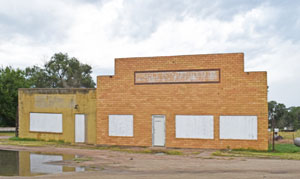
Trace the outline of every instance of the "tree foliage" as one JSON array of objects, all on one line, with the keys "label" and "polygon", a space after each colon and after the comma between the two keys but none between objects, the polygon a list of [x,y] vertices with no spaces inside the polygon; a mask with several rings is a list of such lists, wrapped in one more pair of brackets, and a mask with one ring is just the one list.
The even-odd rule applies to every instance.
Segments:
[{"label": "tree foliage", "polygon": [[[283,129],[285,127],[291,128],[296,130],[300,128],[300,107],[293,107],[287,108],[284,104],[280,103],[278,103],[275,101],[271,101],[268,103],[269,117],[274,114],[275,124],[276,122],[276,127]],[[272,123],[271,119],[269,122],[269,126],[271,126],[271,121]]]},{"label": "tree foliage", "polygon": [[47,74],[44,69],[41,68],[37,66],[32,66],[34,67],[27,67],[25,70],[26,77],[31,85],[29,86],[32,88],[47,88],[51,86],[51,82]]},{"label": "tree foliage", "polygon": [[80,63],[76,58],[69,58],[67,54],[59,53],[55,53],[51,58],[42,68],[37,66],[29,67],[24,70],[16,69],[11,68],[13,67],[0,68],[0,126],[15,126],[16,122],[16,118],[18,102],[18,88],[85,88],[93,88],[95,84],[91,77],[92,69],[89,65]]},{"label": "tree foliage", "polygon": [[51,58],[51,60],[45,63],[44,68],[40,68],[36,66],[26,68],[26,74],[32,85],[32,87],[41,88],[91,88],[95,87],[95,84],[91,77],[92,69],[90,65],[80,63],[77,59],[73,57],[69,59],[68,54],[59,53],[55,53]]},{"label": "tree foliage", "polygon": [[18,88],[26,88],[30,86],[29,82],[26,80],[24,71],[23,71],[19,69],[14,69],[11,67],[7,67],[5,68],[0,68],[0,126],[15,126],[16,122],[16,118],[18,102]]},{"label": "tree foliage", "polygon": [[300,129],[300,107],[290,107],[288,112],[289,114],[289,119],[291,122],[292,126],[296,129]]}]

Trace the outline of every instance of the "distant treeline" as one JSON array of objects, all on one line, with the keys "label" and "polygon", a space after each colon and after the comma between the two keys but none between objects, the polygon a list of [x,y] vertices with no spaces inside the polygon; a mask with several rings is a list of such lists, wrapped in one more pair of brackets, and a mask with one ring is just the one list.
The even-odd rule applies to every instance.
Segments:
[{"label": "distant treeline", "polygon": [[0,67],[0,126],[15,126],[16,122],[16,118],[18,101],[18,88],[95,88],[95,83],[91,76],[92,71],[92,67],[89,65],[80,63],[77,59],[73,57],[69,59],[68,54],[60,53],[55,53],[48,62],[45,63],[43,67],[34,66],[32,67],[28,67],[24,70],[16,68],[10,67]]},{"label": "distant treeline", "polygon": [[[45,63],[43,67],[34,66],[32,67],[28,67],[23,70],[10,67],[0,67],[0,126],[15,126],[16,122],[16,118],[18,101],[18,88],[95,88],[95,83],[91,77],[92,69],[90,65],[80,63],[75,57],[69,58],[67,54],[61,53],[57,53],[53,55],[49,61]],[[295,130],[300,129],[300,107],[291,107],[287,108],[284,104],[273,101],[268,102],[269,115],[269,119],[271,119],[272,113],[276,122],[276,127],[283,129],[286,127]],[[269,120],[269,127],[271,127],[271,120]]]},{"label": "distant treeline", "polygon": [[278,128],[282,129],[286,128],[289,129],[296,130],[300,129],[300,107],[289,107],[287,108],[284,104],[280,103],[278,103],[275,101],[271,101],[268,103],[269,117],[269,127],[273,126],[272,125],[272,121],[271,119],[273,114],[275,121],[275,127]]}]

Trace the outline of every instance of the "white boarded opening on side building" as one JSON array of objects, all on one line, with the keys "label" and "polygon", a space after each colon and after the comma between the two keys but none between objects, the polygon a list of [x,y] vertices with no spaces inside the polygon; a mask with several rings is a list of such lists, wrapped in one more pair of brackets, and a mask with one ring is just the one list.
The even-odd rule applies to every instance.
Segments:
[{"label": "white boarded opening on side building", "polygon": [[220,116],[220,139],[232,139],[251,140],[257,140],[257,116]]},{"label": "white boarded opening on side building", "polygon": [[30,131],[35,132],[46,132],[61,133],[63,132],[62,127],[62,114],[48,113],[30,113]]}]

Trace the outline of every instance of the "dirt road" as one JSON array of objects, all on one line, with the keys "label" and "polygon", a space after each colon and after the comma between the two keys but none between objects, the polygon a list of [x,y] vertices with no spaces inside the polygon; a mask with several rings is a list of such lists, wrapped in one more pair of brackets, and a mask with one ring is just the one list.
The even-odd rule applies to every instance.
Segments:
[{"label": "dirt road", "polygon": [[[70,173],[64,173],[51,175],[37,176],[33,178],[92,178],[109,179],[118,178],[123,179],[142,178],[144,179],[161,178],[165,179],[170,178],[174,179],[185,178],[195,178],[199,179],[206,178],[213,179],[228,178],[233,179],[256,178],[274,178],[295,179],[300,178],[300,161],[292,160],[264,159],[237,158],[219,157],[214,157],[209,155],[210,151],[205,150],[199,154],[195,155],[181,156],[159,155],[149,154],[134,154],[105,150],[76,149],[68,148],[40,147],[32,147],[4,146],[0,145],[0,149],[13,150],[21,150],[37,152],[42,152],[61,153],[82,155],[93,158],[91,161],[85,161],[76,165],[85,166],[91,166],[96,167],[101,170],[97,171]],[[3,177],[6,178],[13,178],[11,177]]]}]

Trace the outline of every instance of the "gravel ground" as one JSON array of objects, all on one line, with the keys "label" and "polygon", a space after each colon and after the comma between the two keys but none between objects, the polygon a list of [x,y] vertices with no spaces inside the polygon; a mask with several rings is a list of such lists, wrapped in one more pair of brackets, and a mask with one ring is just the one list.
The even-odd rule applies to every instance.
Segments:
[{"label": "gravel ground", "polygon": [[[132,154],[124,152],[111,151],[107,150],[98,150],[48,147],[33,147],[11,146],[6,146],[0,145],[0,149],[13,150],[20,150],[36,152],[57,153],[74,154],[93,158],[92,160],[79,163],[68,163],[69,165],[92,166],[100,171],[91,171],[72,173],[63,173],[51,175],[37,176],[33,178],[64,178],[68,177],[73,178],[89,178],[111,179],[115,178],[126,179],[141,178],[145,179],[156,178],[168,179],[187,178],[198,178],[221,179],[228,178],[232,179],[257,178],[274,178],[295,179],[300,178],[300,161],[294,160],[265,159],[245,158],[216,157],[209,155],[214,151],[208,150],[203,150],[198,154],[178,156],[147,154]],[[24,177],[15,177],[19,179]],[[11,177],[2,177],[5,178],[13,178]]]}]

